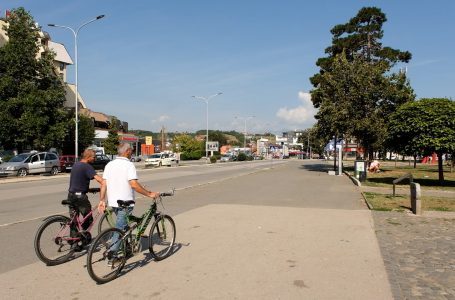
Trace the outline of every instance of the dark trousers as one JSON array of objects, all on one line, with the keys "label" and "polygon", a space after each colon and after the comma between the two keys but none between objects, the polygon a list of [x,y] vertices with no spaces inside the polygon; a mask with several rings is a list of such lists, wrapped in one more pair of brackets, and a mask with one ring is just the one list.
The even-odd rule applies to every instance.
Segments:
[{"label": "dark trousers", "polygon": [[[86,194],[77,195],[73,193],[69,193],[68,196],[68,201],[69,199],[76,210],[76,212],[77,212],[81,213],[84,217],[91,212],[91,204]],[[93,221],[93,217],[91,215],[83,222],[82,227],[86,231],[90,225]],[[71,214],[71,209],[70,212]]]}]

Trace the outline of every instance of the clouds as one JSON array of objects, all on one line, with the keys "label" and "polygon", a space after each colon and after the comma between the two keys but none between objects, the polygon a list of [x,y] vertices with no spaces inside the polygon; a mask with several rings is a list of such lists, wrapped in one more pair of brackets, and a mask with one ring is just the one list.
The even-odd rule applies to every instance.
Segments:
[{"label": "clouds", "polygon": [[162,115],[160,116],[156,119],[154,119],[153,118],[152,123],[161,123],[171,118],[167,115]]},{"label": "clouds", "polygon": [[278,110],[276,114],[277,117],[282,120],[288,125],[293,126],[298,126],[311,127],[315,122],[314,116],[316,112],[316,110],[313,106],[310,93],[304,92],[300,90],[298,96],[301,103],[298,107],[292,108],[283,107]]}]

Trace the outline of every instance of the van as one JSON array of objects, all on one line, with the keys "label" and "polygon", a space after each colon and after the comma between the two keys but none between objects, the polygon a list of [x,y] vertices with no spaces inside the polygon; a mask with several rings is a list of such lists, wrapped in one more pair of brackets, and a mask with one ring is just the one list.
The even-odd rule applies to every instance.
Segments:
[{"label": "van", "polygon": [[55,153],[47,152],[34,152],[18,154],[9,160],[10,161],[0,164],[0,176],[4,176],[15,175],[20,177],[24,177],[30,174],[49,173],[52,175],[58,174],[60,162],[58,157]]}]

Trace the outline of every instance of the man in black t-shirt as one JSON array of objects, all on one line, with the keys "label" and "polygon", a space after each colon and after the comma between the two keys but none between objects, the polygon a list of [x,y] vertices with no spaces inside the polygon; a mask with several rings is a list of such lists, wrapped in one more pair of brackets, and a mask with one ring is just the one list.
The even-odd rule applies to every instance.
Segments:
[{"label": "man in black t-shirt", "polygon": [[[93,178],[101,184],[102,180],[101,176],[97,175],[93,167],[89,163],[95,161],[95,151],[92,149],[86,149],[83,154],[82,159],[74,164],[71,171],[68,198],[83,216],[86,216],[91,210],[91,204],[87,197],[87,193],[89,189],[90,182]],[[83,229],[86,230],[90,225],[93,221],[93,217],[90,216],[82,225]]]}]

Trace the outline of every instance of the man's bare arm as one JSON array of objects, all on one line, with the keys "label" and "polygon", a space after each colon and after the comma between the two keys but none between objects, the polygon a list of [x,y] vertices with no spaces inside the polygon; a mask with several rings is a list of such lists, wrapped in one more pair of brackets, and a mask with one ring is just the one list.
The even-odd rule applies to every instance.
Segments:
[{"label": "man's bare arm", "polygon": [[149,191],[144,188],[137,180],[130,180],[129,183],[132,188],[137,192],[143,195],[148,197],[155,198],[159,196],[159,193],[157,192]]},{"label": "man's bare arm", "polygon": [[94,176],[94,178],[101,186],[103,179],[103,178],[97,174]]}]

